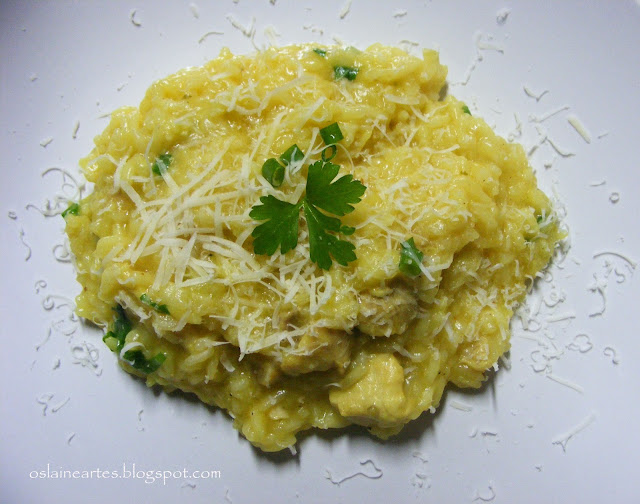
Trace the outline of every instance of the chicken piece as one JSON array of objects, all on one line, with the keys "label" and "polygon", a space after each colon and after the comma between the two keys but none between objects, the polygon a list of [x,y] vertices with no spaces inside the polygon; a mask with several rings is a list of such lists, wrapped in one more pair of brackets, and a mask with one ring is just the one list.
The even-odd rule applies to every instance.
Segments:
[{"label": "chicken piece", "polygon": [[393,354],[374,354],[366,363],[366,372],[360,380],[346,389],[332,389],[329,394],[330,403],[338,409],[341,415],[356,423],[367,426],[390,427],[405,422],[410,411],[407,399],[404,393],[404,369]]},{"label": "chicken piece", "polygon": [[258,354],[253,354],[247,357],[258,383],[270,389],[279,379],[282,373],[280,369],[276,363]]},{"label": "chicken piece", "polygon": [[285,354],[282,359],[281,368],[284,373],[294,376],[315,371],[326,371],[334,367],[343,374],[350,362],[351,346],[351,338],[344,331],[319,327],[309,333],[303,335],[292,353]]},{"label": "chicken piece", "polygon": [[358,314],[358,327],[361,332],[374,337],[389,336],[403,333],[409,325],[417,316],[417,301],[407,287],[399,286],[394,288],[388,287],[375,288],[368,292],[360,294],[359,298],[360,310]]}]

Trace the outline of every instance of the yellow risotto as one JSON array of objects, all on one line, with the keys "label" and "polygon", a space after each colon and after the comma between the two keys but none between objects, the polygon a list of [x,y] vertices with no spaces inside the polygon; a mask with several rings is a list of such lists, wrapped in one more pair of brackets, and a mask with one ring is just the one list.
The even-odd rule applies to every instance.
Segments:
[{"label": "yellow risotto", "polygon": [[180,389],[228,411],[236,428],[253,444],[268,452],[294,446],[297,432],[313,427],[334,428],[358,423],[383,439],[398,433],[407,422],[438,406],[446,384],[478,388],[486,373],[509,348],[509,322],[528,285],[547,264],[561,235],[548,198],[539,189],[522,147],[499,137],[461,102],[443,93],[447,72],[434,51],[425,50],[419,59],[396,48],[374,45],[364,49],[301,45],[269,49],[250,56],[234,56],[228,49],[203,67],[187,69],[151,85],[139,107],[118,109],[81,166],[94,192],[63,213],[82,291],[77,300],[77,314],[107,329],[104,340],[124,369],[170,391]]}]

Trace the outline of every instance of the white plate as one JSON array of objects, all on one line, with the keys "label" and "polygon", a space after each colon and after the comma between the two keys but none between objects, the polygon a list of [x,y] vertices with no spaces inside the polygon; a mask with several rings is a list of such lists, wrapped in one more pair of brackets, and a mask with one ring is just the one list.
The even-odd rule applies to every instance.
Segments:
[{"label": "white plate", "polygon": [[[640,464],[638,384],[640,380],[638,234],[640,162],[638,128],[640,113],[640,6],[635,2],[487,2],[326,0],[322,2],[273,0],[204,2],[28,2],[4,0],[0,7],[1,141],[2,174],[0,220],[2,301],[0,502],[94,502],[174,502],[187,498],[192,502],[400,502],[638,502],[637,468]],[[157,395],[119,369],[95,329],[70,320],[67,302],[78,290],[71,266],[60,259],[63,223],[59,216],[45,218],[35,209],[61,192],[61,171],[44,172],[54,166],[77,174],[77,160],[91,150],[92,139],[108,124],[103,115],[122,105],[137,105],[151,81],[214,57],[224,45],[241,54],[270,43],[268,26],[275,28],[277,43],[343,41],[363,48],[373,42],[437,48],[449,70],[449,92],[468,102],[472,112],[532,150],[531,161],[544,188],[564,203],[573,246],[562,264],[556,265],[529,302],[534,318],[527,331],[515,320],[510,369],[502,368],[477,394],[449,390],[437,415],[425,414],[394,439],[383,444],[357,429],[304,435],[297,454],[263,455],[236,434],[227,415],[180,396]],[[102,471],[133,471],[139,476],[148,471],[211,471],[215,478],[174,477],[149,483],[139,477],[106,480]],[[59,470],[79,472],[77,477],[51,478]],[[590,143],[568,121],[585,126]],[[90,350],[95,363],[78,364]]]}]

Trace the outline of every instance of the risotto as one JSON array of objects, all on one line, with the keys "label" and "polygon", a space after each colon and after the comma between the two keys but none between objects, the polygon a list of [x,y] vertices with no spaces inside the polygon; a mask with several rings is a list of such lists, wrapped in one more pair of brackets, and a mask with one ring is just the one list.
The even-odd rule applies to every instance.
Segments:
[{"label": "risotto", "polygon": [[268,452],[294,446],[297,432],[312,428],[339,428],[355,423],[384,439],[398,433],[405,423],[438,406],[446,384],[478,388],[486,373],[509,348],[509,322],[528,285],[547,264],[561,235],[550,202],[539,187],[522,147],[497,136],[482,119],[471,116],[465,104],[443,93],[447,72],[435,51],[424,50],[421,59],[389,46],[374,45],[365,50],[331,46],[299,45],[265,50],[249,56],[236,56],[227,50],[202,67],[186,69],[151,85],[139,107],[118,109],[81,167],[94,192],[65,211],[66,228],[82,290],[77,299],[77,314],[105,328],[104,340],[125,370],[167,390],[180,389],[229,412],[235,427],[253,444]]}]

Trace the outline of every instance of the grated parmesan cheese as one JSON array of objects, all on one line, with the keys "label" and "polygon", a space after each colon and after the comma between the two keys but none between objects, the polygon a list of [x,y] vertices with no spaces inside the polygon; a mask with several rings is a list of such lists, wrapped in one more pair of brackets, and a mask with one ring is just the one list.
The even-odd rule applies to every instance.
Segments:
[{"label": "grated parmesan cheese", "polygon": [[578,117],[574,115],[571,115],[566,118],[568,122],[583,139],[587,144],[591,144],[591,135],[583,124]]}]

